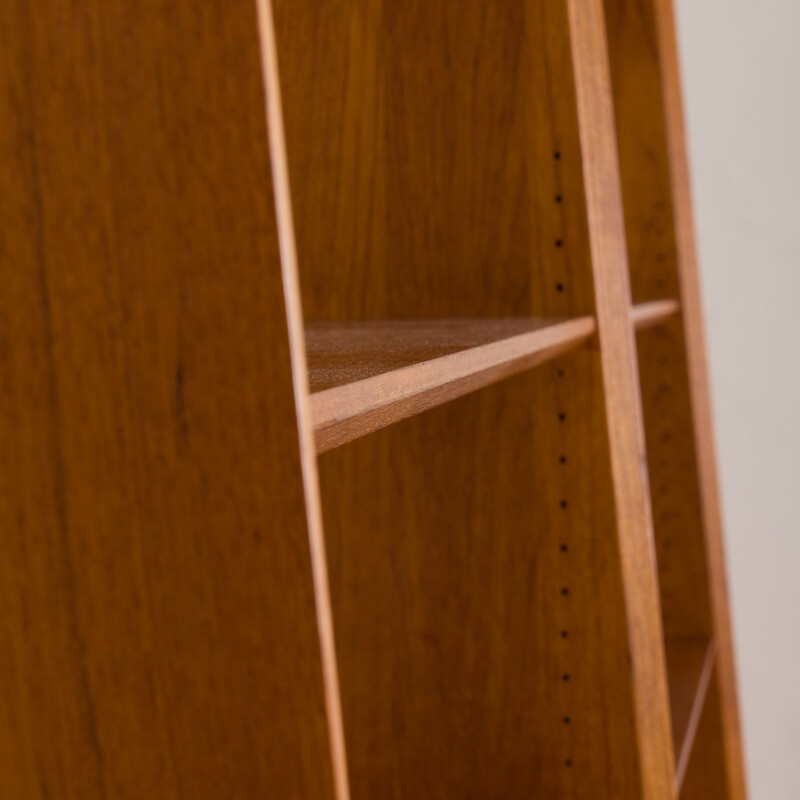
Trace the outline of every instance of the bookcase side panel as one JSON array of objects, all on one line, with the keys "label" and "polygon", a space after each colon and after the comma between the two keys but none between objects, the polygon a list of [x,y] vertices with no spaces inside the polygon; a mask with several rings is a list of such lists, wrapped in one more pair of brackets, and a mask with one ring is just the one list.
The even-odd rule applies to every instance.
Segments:
[{"label": "bookcase side panel", "polygon": [[277,796],[334,799],[300,453],[272,191],[256,10],[253,2],[158,2],[135,8],[123,2],[42,2],[33,7],[19,1],[2,4],[0,26],[10,34],[0,56],[0,158],[3,291],[0,295],[0,428],[3,444],[0,465],[0,603],[3,607],[0,658],[0,794],[22,800],[48,798]]}]

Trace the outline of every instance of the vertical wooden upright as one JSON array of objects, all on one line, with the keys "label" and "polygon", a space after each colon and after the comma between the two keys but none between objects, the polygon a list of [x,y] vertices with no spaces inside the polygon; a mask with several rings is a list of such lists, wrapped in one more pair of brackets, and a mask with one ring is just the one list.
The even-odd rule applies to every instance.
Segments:
[{"label": "vertical wooden upright", "polygon": [[698,739],[680,761],[677,778],[685,798],[744,798],[746,793],[727,592],[707,374],[674,15],[672,0],[605,0],[608,28],[634,302],[656,305],[665,298],[679,298],[681,315],[639,335],[639,351],[648,446],[665,631],[673,641],[696,642],[711,641],[712,663],[708,701],[694,709],[692,725]]},{"label": "vertical wooden upright", "polygon": [[652,546],[653,535],[645,457],[644,429],[639,392],[635,345],[628,315],[631,301],[621,189],[615,137],[614,115],[602,1],[570,0],[569,5],[585,180],[597,304],[598,334],[603,363],[610,449],[618,515],[618,533],[627,618],[641,780],[641,794],[643,798],[672,797],[674,764],[670,740],[670,725],[655,555]]}]

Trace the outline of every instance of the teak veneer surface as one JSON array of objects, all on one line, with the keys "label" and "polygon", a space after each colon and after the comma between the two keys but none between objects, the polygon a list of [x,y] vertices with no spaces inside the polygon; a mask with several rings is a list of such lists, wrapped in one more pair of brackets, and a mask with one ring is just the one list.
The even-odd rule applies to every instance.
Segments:
[{"label": "teak veneer surface", "polygon": [[320,452],[452,399],[555,357],[586,340],[596,330],[592,317],[568,320],[548,319],[417,320],[353,323],[320,323],[307,326],[306,331],[311,397],[311,418]]},{"label": "teak veneer surface", "polygon": [[252,0],[157,0],[140,6],[119,0],[10,2],[0,3],[0,268],[0,609],[0,796],[9,800],[207,799],[268,797],[334,799],[309,541],[269,158],[256,8]]}]

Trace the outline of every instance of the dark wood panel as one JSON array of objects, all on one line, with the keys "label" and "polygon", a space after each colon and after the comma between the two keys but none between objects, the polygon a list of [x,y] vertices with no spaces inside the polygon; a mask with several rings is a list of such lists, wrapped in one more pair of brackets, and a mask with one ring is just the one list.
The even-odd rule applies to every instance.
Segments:
[{"label": "dark wood panel", "polygon": [[253,2],[154,2],[144,8],[117,1],[24,3],[13,0],[0,7],[0,27],[8,32],[0,57],[0,263],[4,288],[0,295],[0,605],[0,796],[17,799],[286,797],[333,798],[332,781],[310,557],[268,154],[256,10]]}]

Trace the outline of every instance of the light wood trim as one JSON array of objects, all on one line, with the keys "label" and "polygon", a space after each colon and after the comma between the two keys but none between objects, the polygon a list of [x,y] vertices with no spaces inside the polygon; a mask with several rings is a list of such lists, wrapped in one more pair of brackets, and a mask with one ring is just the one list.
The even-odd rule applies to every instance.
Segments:
[{"label": "light wood trim", "polygon": [[315,601],[320,642],[330,745],[336,798],[340,800],[350,800],[346,750],[324,534],[321,509],[312,417],[309,402],[308,373],[291,195],[272,4],[271,0],[257,0],[268,127],[277,223],[295,399],[314,582]]},{"label": "light wood trim", "polygon": [[665,647],[670,698],[673,740],[676,763],[675,785],[679,793],[690,757],[714,668],[716,645],[714,640],[696,637],[666,638]]},{"label": "light wood trim", "polygon": [[591,247],[595,285],[597,325],[602,357],[612,466],[618,518],[618,536],[632,665],[632,688],[637,728],[638,752],[642,797],[648,799],[674,797],[674,765],[670,736],[669,706],[657,579],[647,479],[643,465],[645,458],[644,435],[633,330],[629,322],[630,292],[621,191],[603,7],[601,0],[568,0]]},{"label": "light wood trim", "polygon": [[676,300],[658,300],[654,301],[634,304],[631,308],[630,314],[632,323],[636,331],[640,331],[652,327],[659,325],[676,315],[680,313],[680,303]]},{"label": "light wood trim", "polygon": [[321,387],[311,397],[311,413],[318,452],[322,452],[554,358],[585,341],[596,329],[591,316],[577,319],[551,321],[543,319],[396,321],[348,324],[336,323],[309,325],[307,335],[312,390]]}]

